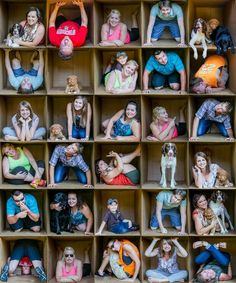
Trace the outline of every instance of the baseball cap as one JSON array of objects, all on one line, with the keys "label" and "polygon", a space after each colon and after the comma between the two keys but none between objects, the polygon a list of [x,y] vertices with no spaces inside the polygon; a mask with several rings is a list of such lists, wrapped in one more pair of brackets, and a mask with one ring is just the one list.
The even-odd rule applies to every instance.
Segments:
[{"label": "baseball cap", "polygon": [[114,201],[115,202],[118,204],[118,200],[114,198],[109,198],[107,201],[107,205],[111,205]]}]

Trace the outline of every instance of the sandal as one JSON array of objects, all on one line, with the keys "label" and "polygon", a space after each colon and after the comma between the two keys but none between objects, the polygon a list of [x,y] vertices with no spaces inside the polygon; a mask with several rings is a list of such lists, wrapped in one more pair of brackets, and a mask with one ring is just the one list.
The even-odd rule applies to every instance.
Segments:
[{"label": "sandal", "polygon": [[7,262],[2,269],[2,271],[0,275],[0,279],[2,282],[6,282],[8,281],[9,269],[9,265]]},{"label": "sandal", "polygon": [[46,281],[47,281],[47,275],[45,273],[44,269],[41,267],[36,267],[35,269],[38,275],[39,279],[41,282]]}]

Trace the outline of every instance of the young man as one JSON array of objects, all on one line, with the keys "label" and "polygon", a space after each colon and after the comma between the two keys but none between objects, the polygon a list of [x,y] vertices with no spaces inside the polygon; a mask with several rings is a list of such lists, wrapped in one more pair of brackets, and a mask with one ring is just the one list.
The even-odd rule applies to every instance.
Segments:
[{"label": "young man", "polygon": [[184,66],[182,61],[178,55],[174,52],[166,52],[162,50],[155,50],[154,55],[151,56],[146,64],[145,69],[143,75],[143,89],[144,93],[148,93],[151,91],[148,89],[149,85],[149,76],[152,71],[155,71],[152,77],[152,84],[153,88],[159,90],[166,86],[166,81],[172,90],[179,91],[180,89],[180,94],[185,93],[186,89],[186,74]]},{"label": "young man", "polygon": [[77,18],[73,20],[69,20],[65,18],[62,14],[57,15],[60,8],[67,3],[64,1],[58,1],[55,5],[54,9],[51,15],[49,22],[49,39],[51,43],[59,48],[59,55],[62,59],[66,60],[71,59],[74,47],[78,47],[84,44],[85,42],[88,30],[87,28],[88,20],[84,5],[82,0],[73,0],[72,3],[77,6],[79,6],[81,18]]},{"label": "young man", "polygon": [[196,113],[193,121],[192,134],[189,140],[199,140],[198,136],[201,136],[207,133],[210,128],[211,128],[212,124],[216,125],[219,131],[226,139],[228,141],[234,140],[233,130],[231,126],[229,113],[232,111],[233,107],[229,102],[220,102],[214,99],[206,99]]}]

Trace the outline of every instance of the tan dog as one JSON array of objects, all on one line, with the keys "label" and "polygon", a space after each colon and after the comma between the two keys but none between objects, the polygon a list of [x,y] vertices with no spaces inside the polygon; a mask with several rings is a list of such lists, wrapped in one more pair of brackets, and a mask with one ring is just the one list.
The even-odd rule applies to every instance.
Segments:
[{"label": "tan dog", "polygon": [[233,185],[234,184],[229,181],[229,176],[228,172],[224,171],[226,170],[220,169],[219,169],[217,173],[216,184],[215,182],[215,187],[232,187]]},{"label": "tan dog", "polygon": [[[207,226],[211,224],[213,220],[216,220],[216,217],[212,209],[210,208],[206,208],[204,211],[204,217],[206,221],[207,225],[208,224]],[[216,231],[216,227],[217,223],[210,231],[210,235],[214,235]],[[206,235],[208,234],[203,234]]]},{"label": "tan dog", "polygon": [[211,33],[212,35],[213,30],[215,30],[220,24],[219,20],[218,20],[214,18],[212,19],[210,19],[207,23],[207,28],[206,32],[207,42],[210,43],[212,42],[211,37]]},{"label": "tan dog", "polygon": [[81,89],[83,88],[79,85],[78,77],[75,75],[71,75],[67,77],[67,84],[66,88],[65,93],[70,94],[79,94]]},{"label": "tan dog", "polygon": [[63,127],[59,124],[53,124],[50,128],[50,137],[49,139],[53,141],[61,140],[65,140],[66,139],[65,136],[64,137],[62,130],[63,132]]}]

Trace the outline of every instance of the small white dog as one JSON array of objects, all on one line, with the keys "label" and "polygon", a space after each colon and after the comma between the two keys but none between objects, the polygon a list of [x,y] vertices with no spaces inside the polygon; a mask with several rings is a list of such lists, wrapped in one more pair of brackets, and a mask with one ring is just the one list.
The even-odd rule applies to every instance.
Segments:
[{"label": "small white dog", "polygon": [[234,230],[234,228],[231,222],[230,217],[224,203],[226,199],[226,194],[223,192],[219,190],[215,191],[214,191],[211,196],[209,206],[213,211],[216,217],[218,223],[220,227],[222,235],[223,234],[228,233],[228,231],[225,225],[225,219],[228,221],[230,229],[233,230]]},{"label": "small white dog", "polygon": [[194,26],[191,33],[191,39],[189,43],[190,47],[193,49],[194,53],[194,59],[198,60],[198,52],[196,46],[195,48],[195,44],[202,44],[203,50],[202,58],[203,56],[204,60],[207,56],[207,52],[206,35],[207,27],[206,23],[202,18],[198,18],[194,23]]},{"label": "small white dog", "polygon": [[176,155],[177,150],[176,149],[176,145],[173,143],[165,143],[162,147],[161,167],[161,177],[160,184],[163,188],[167,188],[166,175],[166,169],[169,168],[171,169],[171,179],[170,186],[171,188],[175,188],[176,184],[175,180],[176,164],[177,164]]}]

